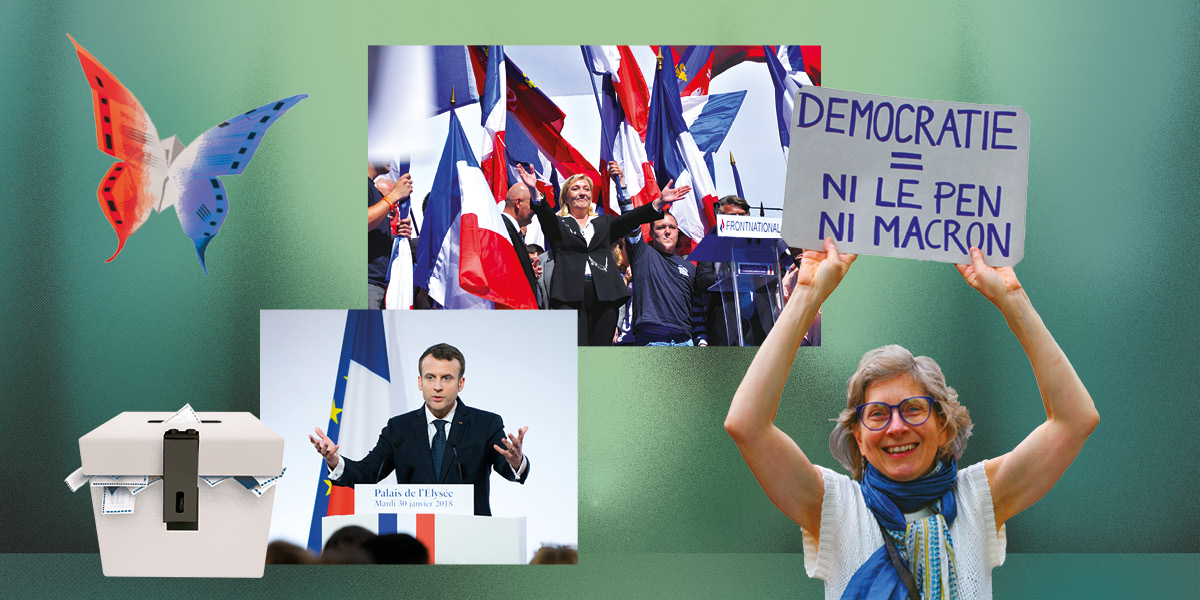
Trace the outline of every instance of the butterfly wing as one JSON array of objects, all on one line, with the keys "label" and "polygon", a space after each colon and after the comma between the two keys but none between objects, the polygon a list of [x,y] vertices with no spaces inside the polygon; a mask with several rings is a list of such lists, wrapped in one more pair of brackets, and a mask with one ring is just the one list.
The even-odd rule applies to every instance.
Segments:
[{"label": "butterfly wing", "polygon": [[98,189],[100,206],[119,238],[119,245],[111,260],[120,252],[127,238],[145,222],[161,193],[162,182],[166,175],[169,156],[164,156],[156,129],[137,99],[96,59],[68,35],[74,45],[92,93],[98,149],[121,160],[110,168]]},{"label": "butterfly wing", "polygon": [[194,243],[198,258],[206,276],[205,250],[222,225],[227,215],[228,206],[225,190],[221,181],[215,177],[188,179],[179,190],[175,208],[184,232]]},{"label": "butterfly wing", "polygon": [[168,171],[168,183],[159,208],[174,204],[184,233],[194,242],[199,260],[206,273],[205,250],[222,225],[228,210],[227,198],[223,185],[217,176],[243,173],[266,131],[284,112],[308,95],[301,94],[262,106],[230,119],[208,130],[181,152]]}]

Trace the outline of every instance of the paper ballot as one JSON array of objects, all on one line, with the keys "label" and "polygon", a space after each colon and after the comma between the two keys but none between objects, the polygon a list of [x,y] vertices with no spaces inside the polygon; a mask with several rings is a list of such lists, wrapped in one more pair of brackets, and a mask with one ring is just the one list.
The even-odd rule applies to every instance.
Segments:
[{"label": "paper ballot", "polygon": [[134,497],[127,487],[108,486],[104,488],[103,493],[101,514],[132,514],[134,511]]}]

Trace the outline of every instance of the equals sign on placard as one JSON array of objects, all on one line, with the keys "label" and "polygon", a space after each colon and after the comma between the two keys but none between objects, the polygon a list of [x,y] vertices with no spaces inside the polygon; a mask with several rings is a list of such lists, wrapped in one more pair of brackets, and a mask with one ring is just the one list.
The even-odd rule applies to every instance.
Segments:
[{"label": "equals sign on placard", "polygon": [[891,162],[890,169],[915,170],[923,170],[923,167],[917,162],[911,162],[911,161],[920,161],[922,157],[920,153],[898,152],[892,152],[891,157],[893,161],[910,161],[910,162]]}]

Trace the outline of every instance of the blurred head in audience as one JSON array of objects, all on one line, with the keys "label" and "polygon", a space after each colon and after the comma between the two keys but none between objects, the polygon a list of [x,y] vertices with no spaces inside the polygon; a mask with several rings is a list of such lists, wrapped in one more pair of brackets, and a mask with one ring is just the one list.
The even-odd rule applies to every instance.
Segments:
[{"label": "blurred head in audience", "polygon": [[569,546],[557,545],[545,545],[538,549],[530,563],[534,565],[555,564],[577,564],[578,560],[578,554],[577,549]]},{"label": "blurred head in audience", "polygon": [[362,548],[365,542],[376,537],[375,533],[363,527],[351,525],[337,530],[328,538],[322,552],[339,551],[348,548]]},{"label": "blurred head in audience", "polygon": [[306,549],[288,542],[278,540],[268,543],[265,564],[311,564],[315,562],[315,557]]},{"label": "blurred head in audience", "polygon": [[397,533],[377,536],[364,542],[364,547],[373,556],[375,564],[429,564],[429,552],[423,544],[410,535]]}]

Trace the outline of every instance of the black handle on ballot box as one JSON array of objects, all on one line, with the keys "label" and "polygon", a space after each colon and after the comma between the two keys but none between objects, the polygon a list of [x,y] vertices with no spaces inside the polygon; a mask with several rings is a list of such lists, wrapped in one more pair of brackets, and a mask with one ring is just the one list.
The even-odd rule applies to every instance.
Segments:
[{"label": "black handle on ballot box", "polygon": [[198,477],[199,435],[196,429],[183,430],[171,429],[164,433],[163,440],[163,520],[169,530],[198,531]]}]

